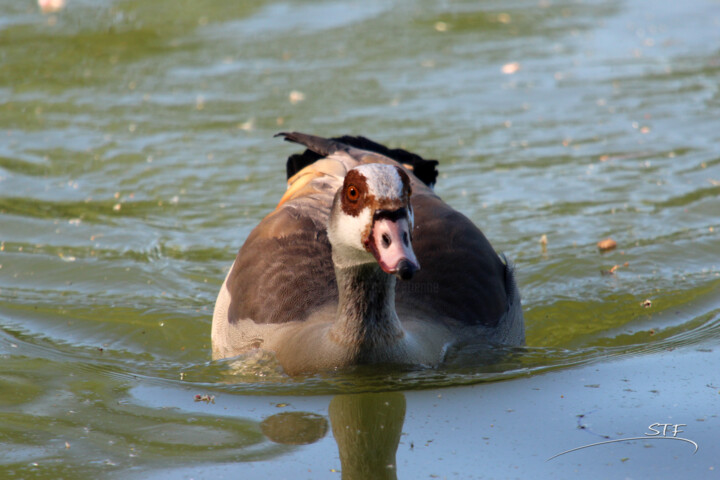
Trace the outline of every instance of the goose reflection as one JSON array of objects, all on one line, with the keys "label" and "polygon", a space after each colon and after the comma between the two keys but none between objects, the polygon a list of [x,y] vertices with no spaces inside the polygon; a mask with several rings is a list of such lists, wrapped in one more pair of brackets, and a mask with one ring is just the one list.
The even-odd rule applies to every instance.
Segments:
[{"label": "goose reflection", "polygon": [[396,454],[400,439],[406,411],[406,399],[402,393],[378,393],[376,394],[356,394],[340,395],[333,398],[328,408],[332,426],[332,431],[338,446],[342,469],[342,480],[369,479],[397,479]]},{"label": "goose reflection", "polygon": [[[366,393],[341,395],[334,397],[329,404],[329,414],[332,431],[338,447],[343,480],[351,480],[372,478],[382,480],[397,479],[396,454],[400,439],[406,411],[406,399],[402,393]],[[278,444],[293,445],[304,445],[317,442],[326,435],[328,428],[327,421],[323,416],[307,412],[284,412],[265,418],[260,425],[263,434],[270,440]]]},{"label": "goose reflection", "polygon": [[327,420],[320,415],[308,412],[284,412],[265,418],[260,425],[260,429],[267,438],[273,442],[286,445],[302,445],[314,443],[323,438],[326,434],[328,429]]}]

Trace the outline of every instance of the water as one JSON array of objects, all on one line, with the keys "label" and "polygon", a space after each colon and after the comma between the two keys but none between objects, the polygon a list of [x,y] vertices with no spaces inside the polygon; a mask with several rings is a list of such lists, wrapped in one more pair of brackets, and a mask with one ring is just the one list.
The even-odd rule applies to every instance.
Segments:
[{"label": "water", "polygon": [[[556,478],[593,474],[642,477],[654,470],[704,476],[717,469],[718,341],[720,334],[720,50],[720,7],[710,0],[684,2],[616,1],[411,2],[156,2],[70,0],[62,11],[43,15],[33,2],[0,2],[0,470],[5,478],[257,478],[367,478],[395,458],[396,466],[381,473],[406,478],[528,477],[543,472]],[[480,225],[494,246],[516,262],[525,309],[528,349],[513,349],[496,365],[463,359],[441,370],[359,370],[289,379],[272,370],[242,371],[231,361],[211,362],[209,340],[212,305],[227,270],[247,234],[277,202],[284,188],[284,159],[298,149],[271,137],[283,129],[326,135],[355,133],[441,161],[437,193]],[[543,462],[558,452],[597,441],[596,431],[617,438],[642,436],[652,422],[689,423],[685,435],[701,444],[696,456],[675,442],[590,448]],[[382,447],[373,451],[366,441],[344,438],[339,426],[356,424]],[[595,243],[609,236],[618,242],[617,249],[600,254]],[[545,431],[541,442],[526,433]]]}]

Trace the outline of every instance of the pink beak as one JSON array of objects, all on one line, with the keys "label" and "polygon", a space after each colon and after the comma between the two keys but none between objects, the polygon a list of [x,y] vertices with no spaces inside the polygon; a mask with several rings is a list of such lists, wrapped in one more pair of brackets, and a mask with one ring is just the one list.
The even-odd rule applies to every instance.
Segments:
[{"label": "pink beak", "polygon": [[420,267],[412,248],[409,223],[407,218],[400,218],[396,220],[380,217],[374,221],[369,240],[370,249],[383,271],[389,274],[393,274],[404,280],[409,280]]}]

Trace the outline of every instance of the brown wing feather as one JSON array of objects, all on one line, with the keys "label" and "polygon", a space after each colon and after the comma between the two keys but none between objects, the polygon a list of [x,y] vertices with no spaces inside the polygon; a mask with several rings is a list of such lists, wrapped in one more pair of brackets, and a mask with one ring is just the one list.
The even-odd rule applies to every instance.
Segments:
[{"label": "brown wing feather", "polygon": [[[325,232],[317,229],[309,218],[293,218],[285,212],[280,212],[252,232],[239,252],[227,281],[227,286],[232,295],[227,319],[233,324],[240,319],[252,319],[257,323],[282,323],[295,320],[304,320],[309,313],[329,302],[337,302],[338,295],[328,239]],[[266,234],[280,229],[286,234],[278,236]]]}]

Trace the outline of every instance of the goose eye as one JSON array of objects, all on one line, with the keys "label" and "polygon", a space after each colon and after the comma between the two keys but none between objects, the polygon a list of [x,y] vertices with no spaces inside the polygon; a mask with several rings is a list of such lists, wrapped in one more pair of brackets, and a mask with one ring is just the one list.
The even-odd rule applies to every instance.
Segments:
[{"label": "goose eye", "polygon": [[348,200],[352,202],[356,202],[359,198],[360,194],[358,190],[354,185],[350,185],[347,189],[346,192],[346,196]]}]

